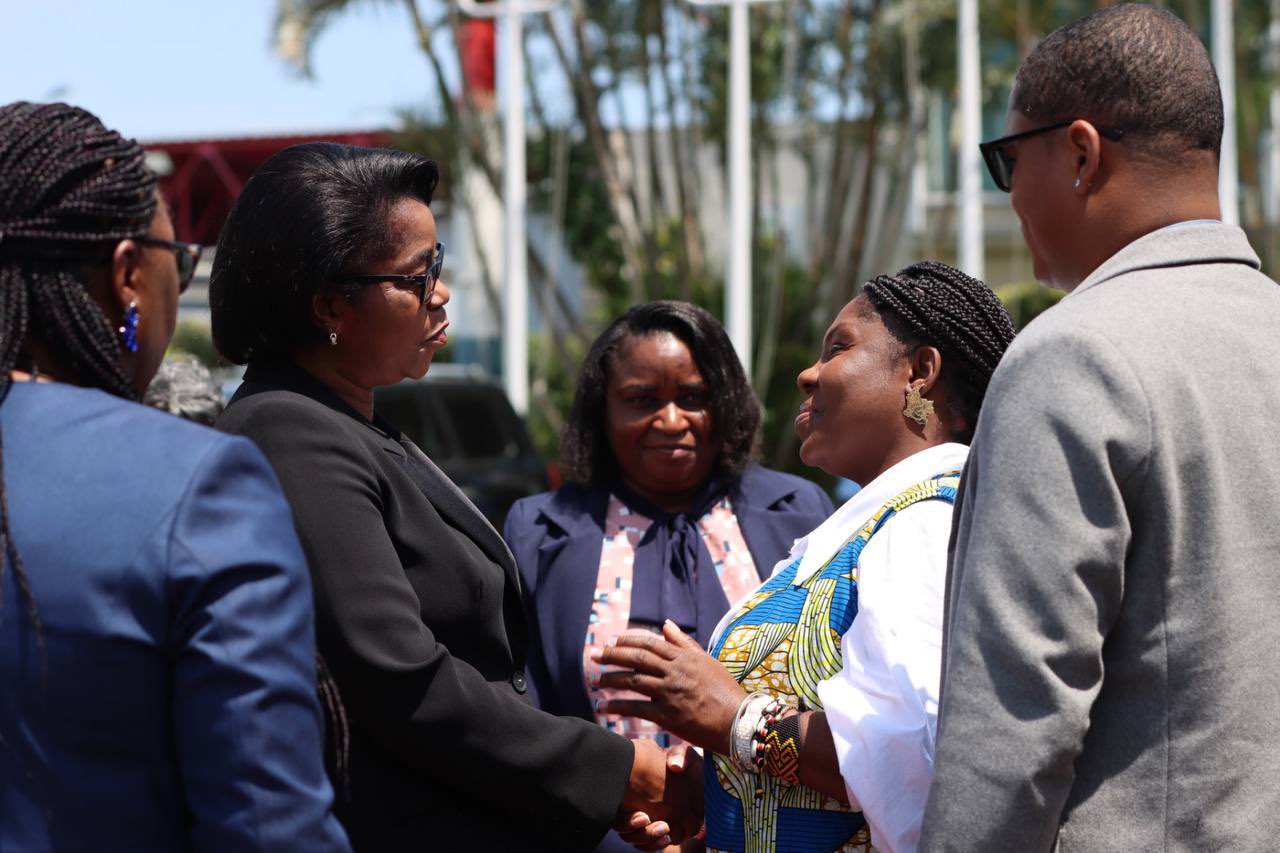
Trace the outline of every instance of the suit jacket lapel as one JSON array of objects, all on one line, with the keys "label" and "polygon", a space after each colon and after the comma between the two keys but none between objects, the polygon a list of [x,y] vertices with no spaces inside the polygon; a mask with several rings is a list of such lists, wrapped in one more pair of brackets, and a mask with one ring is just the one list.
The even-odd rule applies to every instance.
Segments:
[{"label": "suit jacket lapel", "polygon": [[744,473],[739,489],[732,499],[734,512],[738,519],[740,529],[761,580],[769,578],[777,562],[787,556],[794,540],[811,532],[814,525],[809,515],[795,510],[792,504],[783,500],[795,493],[795,488],[785,483],[774,484],[757,475],[754,468]]},{"label": "suit jacket lapel", "polygon": [[376,419],[372,424],[323,383],[305,370],[288,361],[252,363],[246,371],[244,384],[233,399],[270,388],[279,388],[303,394],[353,418],[367,427],[387,452],[402,458],[411,457],[427,468],[427,476],[413,478],[438,511],[469,536],[507,574],[515,589],[519,590],[519,579],[514,560],[499,534],[449,478],[412,442],[403,438],[398,440],[387,432],[388,425]]},{"label": "suit jacket lapel", "polygon": [[402,438],[397,444],[409,458],[425,467],[429,473],[428,477],[414,478],[435,508],[475,541],[495,563],[501,566],[518,588],[519,581],[514,559],[501,536],[467,497],[430,459],[424,452],[408,439]]}]

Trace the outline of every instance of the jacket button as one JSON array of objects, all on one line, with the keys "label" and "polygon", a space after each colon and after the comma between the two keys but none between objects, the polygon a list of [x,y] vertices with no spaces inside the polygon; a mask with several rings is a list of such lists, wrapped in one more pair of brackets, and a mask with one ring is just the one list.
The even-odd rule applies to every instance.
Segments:
[{"label": "jacket button", "polygon": [[523,672],[518,671],[511,676],[511,683],[517,692],[523,694],[527,692],[526,678]]}]

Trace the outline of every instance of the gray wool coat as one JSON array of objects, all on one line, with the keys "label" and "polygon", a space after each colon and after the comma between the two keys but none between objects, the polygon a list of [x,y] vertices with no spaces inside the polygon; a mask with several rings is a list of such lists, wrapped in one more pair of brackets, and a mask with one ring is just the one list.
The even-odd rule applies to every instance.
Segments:
[{"label": "gray wool coat", "polygon": [[926,851],[1272,851],[1280,849],[1280,370],[1280,286],[1258,272],[1259,261],[1240,230],[1217,223],[1192,223],[1155,231],[1121,250],[1017,338],[995,374],[983,408],[955,516],[944,628],[944,667],[935,770],[920,847]]}]

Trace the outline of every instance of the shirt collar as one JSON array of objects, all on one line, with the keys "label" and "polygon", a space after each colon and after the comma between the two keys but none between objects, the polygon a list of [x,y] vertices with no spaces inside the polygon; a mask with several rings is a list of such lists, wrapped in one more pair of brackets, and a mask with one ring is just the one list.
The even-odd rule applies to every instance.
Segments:
[{"label": "shirt collar", "polygon": [[948,443],[924,449],[900,461],[874,479],[840,507],[816,529],[793,545],[787,563],[802,557],[794,583],[802,583],[822,568],[877,510],[904,490],[939,474],[962,469],[969,452],[968,445]]},{"label": "shirt collar", "polygon": [[1222,220],[1200,218],[1202,219],[1185,220],[1165,226],[1156,231],[1171,230],[1197,225],[1220,225],[1224,224]]}]

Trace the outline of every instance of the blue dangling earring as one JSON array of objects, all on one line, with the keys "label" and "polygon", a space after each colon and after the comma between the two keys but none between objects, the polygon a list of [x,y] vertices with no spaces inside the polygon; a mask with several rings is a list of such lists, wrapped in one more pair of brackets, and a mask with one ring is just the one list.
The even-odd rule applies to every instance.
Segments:
[{"label": "blue dangling earring", "polygon": [[135,300],[131,302],[125,310],[123,316],[123,324],[118,329],[123,345],[129,352],[134,353],[138,352],[137,331],[139,320],[139,313]]}]

